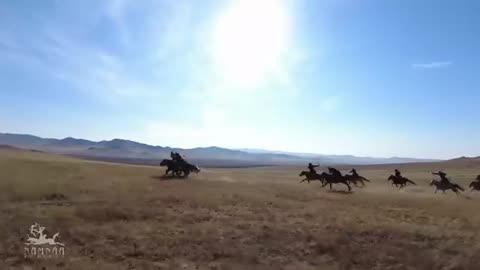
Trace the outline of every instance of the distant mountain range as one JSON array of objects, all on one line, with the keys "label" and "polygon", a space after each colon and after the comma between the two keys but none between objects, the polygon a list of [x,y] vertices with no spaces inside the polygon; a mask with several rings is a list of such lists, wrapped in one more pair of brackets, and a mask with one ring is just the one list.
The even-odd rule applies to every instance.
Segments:
[{"label": "distant mountain range", "polygon": [[431,162],[442,161],[439,159],[420,159],[416,158],[394,157],[385,158],[371,157],[361,157],[350,155],[330,155],[310,153],[287,152],[283,151],[276,151],[261,149],[240,148],[236,150],[238,150],[250,153],[276,154],[280,154],[293,155],[304,159],[321,160],[321,162],[329,164],[361,165],[382,164],[389,164],[412,163],[427,162]]},{"label": "distant mountain range", "polygon": [[385,158],[359,157],[348,155],[327,155],[304,153],[295,153],[257,149],[230,149],[213,146],[187,149],[155,146],[128,140],[118,139],[97,142],[69,137],[62,139],[43,138],[31,135],[19,134],[0,133],[0,145],[5,145],[79,157],[89,159],[140,164],[158,164],[159,159],[169,158],[171,151],[179,152],[188,160],[195,162],[201,166],[235,167],[281,165],[304,165],[309,162],[325,165],[346,165],[391,164],[439,161],[428,159],[400,158],[399,157]]}]

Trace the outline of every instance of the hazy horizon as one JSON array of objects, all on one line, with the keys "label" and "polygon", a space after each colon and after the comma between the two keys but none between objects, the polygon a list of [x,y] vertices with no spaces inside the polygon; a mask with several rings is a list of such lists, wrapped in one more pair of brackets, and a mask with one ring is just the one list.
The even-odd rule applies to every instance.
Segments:
[{"label": "hazy horizon", "polygon": [[[382,159],[397,158],[434,160],[448,160],[446,159],[441,159],[425,157],[416,157],[416,158],[405,156],[358,156],[352,155],[348,153],[340,154],[319,153],[311,152],[301,152],[287,151],[280,149],[252,148],[245,147],[237,148],[233,148],[223,147],[216,145],[212,145],[192,147],[186,148],[180,147],[173,145],[167,145],[149,144],[141,141],[133,140],[122,138],[114,137],[116,138],[100,139],[100,140],[84,138],[74,136],[60,137],[44,137],[34,134],[20,133],[8,132],[0,131],[0,135],[4,134],[13,135],[20,135],[33,136],[38,137],[44,139],[52,139],[61,140],[69,138],[84,140],[95,142],[109,141],[116,140],[123,140],[132,141],[138,143],[145,144],[156,147],[162,147],[167,148],[188,150],[190,149],[203,148],[216,147],[225,149],[234,150],[250,153],[268,153],[287,154],[289,155],[307,158],[307,157],[322,156],[352,156],[362,158],[377,158]],[[459,158],[465,156],[459,156],[454,158]],[[2,145],[1,141],[0,145]]]},{"label": "hazy horizon", "polygon": [[287,152],[370,157],[399,157],[445,159],[467,156],[480,156],[479,100],[480,40],[480,1],[426,1],[278,0],[181,1],[159,0],[53,1],[2,1],[0,5],[0,132],[28,134],[52,138],[74,137],[96,141],[118,138],[156,145],[186,148],[214,146],[226,148],[253,148]]}]

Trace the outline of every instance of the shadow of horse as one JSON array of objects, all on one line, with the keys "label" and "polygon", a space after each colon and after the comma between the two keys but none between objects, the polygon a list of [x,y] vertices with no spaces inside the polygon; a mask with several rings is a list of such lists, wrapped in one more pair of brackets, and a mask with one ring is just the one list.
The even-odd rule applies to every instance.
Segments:
[{"label": "shadow of horse", "polygon": [[349,195],[353,194],[353,191],[340,190],[336,190],[332,189],[333,190],[327,190],[328,193],[333,193],[345,195]]},{"label": "shadow of horse", "polygon": [[154,179],[162,181],[166,181],[179,180],[184,180],[189,178],[182,176],[181,177],[174,175],[163,175],[159,176],[157,175],[155,176],[151,176],[152,179]]}]

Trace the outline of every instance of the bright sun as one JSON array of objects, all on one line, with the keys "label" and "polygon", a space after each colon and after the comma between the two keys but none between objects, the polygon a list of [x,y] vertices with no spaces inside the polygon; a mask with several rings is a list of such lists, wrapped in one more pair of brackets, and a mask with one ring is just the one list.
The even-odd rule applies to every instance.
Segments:
[{"label": "bright sun", "polygon": [[289,19],[286,7],[282,0],[263,0],[259,1],[251,0],[235,0],[215,22],[213,36],[213,51],[215,62],[220,73],[225,81],[241,86],[255,86],[264,81],[271,72],[278,68],[287,49],[289,30]]}]

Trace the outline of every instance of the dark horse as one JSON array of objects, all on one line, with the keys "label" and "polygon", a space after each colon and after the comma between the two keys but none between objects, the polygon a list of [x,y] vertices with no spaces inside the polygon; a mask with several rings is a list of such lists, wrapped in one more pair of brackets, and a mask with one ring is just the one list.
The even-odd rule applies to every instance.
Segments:
[{"label": "dark horse", "polygon": [[354,185],[358,187],[358,182],[360,182],[363,188],[364,185],[365,187],[365,181],[368,182],[370,182],[370,180],[366,179],[366,178],[359,175],[354,175],[346,174],[348,175],[344,175],[344,177],[349,183],[353,183]]},{"label": "dark horse", "polygon": [[181,172],[177,171],[177,165],[175,161],[167,159],[163,159],[160,163],[159,165],[162,166],[166,166],[167,168],[166,172],[165,170],[165,175],[168,175],[169,172],[171,172],[171,175],[175,174],[179,177]]},{"label": "dark horse", "polygon": [[332,184],[343,184],[347,186],[349,191],[351,191],[351,187],[345,177],[341,176],[338,176],[330,174],[324,172],[321,174],[320,175],[324,180],[322,187],[325,187],[328,183],[330,186],[330,190],[332,190]]},{"label": "dark horse", "polygon": [[198,173],[200,172],[200,169],[196,166],[185,162],[185,163],[181,164],[175,161],[166,159],[163,159],[160,164],[160,166],[166,166],[167,168],[165,175],[168,175],[170,172],[172,177],[173,176],[181,177],[183,172],[183,177],[188,177],[191,172]]},{"label": "dark horse", "polygon": [[452,183],[445,183],[440,181],[434,180],[433,179],[430,183],[431,186],[434,185],[436,186],[436,189],[434,193],[437,193],[438,190],[444,191],[442,192],[445,193],[445,191],[450,189],[458,195],[460,194],[459,190],[462,191],[464,191],[464,189],[460,186],[458,184]]},{"label": "dark horse", "polygon": [[407,184],[408,183],[415,185],[416,185],[416,183],[412,181],[405,177],[399,177],[392,175],[390,175],[387,181],[392,181],[392,186],[394,186],[400,189],[404,188]]},{"label": "dark horse", "polygon": [[309,184],[311,180],[312,181],[318,180],[318,181],[322,182],[322,184],[324,183],[324,179],[319,174],[310,172],[311,171],[302,171],[299,176],[304,176],[305,178],[299,182],[302,182],[307,181]]},{"label": "dark horse", "polygon": [[472,181],[469,186],[470,187],[472,191],[480,191],[480,182],[478,181]]},{"label": "dark horse", "polygon": [[182,166],[182,170],[184,174],[184,176],[188,177],[188,176],[191,172],[198,173],[200,172],[200,170],[196,165],[188,164],[190,163],[186,163]]}]

